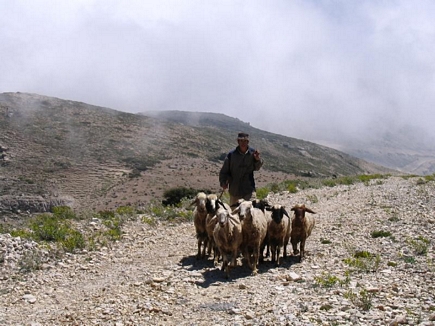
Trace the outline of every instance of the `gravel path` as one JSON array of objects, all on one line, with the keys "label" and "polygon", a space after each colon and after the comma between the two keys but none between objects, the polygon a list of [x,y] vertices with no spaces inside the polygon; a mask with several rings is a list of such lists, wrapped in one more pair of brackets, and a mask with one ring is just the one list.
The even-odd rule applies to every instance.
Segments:
[{"label": "gravel path", "polygon": [[[261,265],[257,276],[250,276],[250,270],[239,261],[239,265],[231,271],[231,278],[226,280],[222,271],[214,267],[211,260],[196,261],[196,243],[193,223],[148,225],[140,222],[128,222],[123,240],[104,250],[65,256],[62,260],[52,261],[43,265],[43,269],[25,273],[17,272],[17,262],[25,250],[42,249],[35,244],[0,234],[0,248],[3,258],[0,277],[0,325],[280,325],[435,325],[435,214],[435,181],[421,182],[421,178],[390,178],[370,181],[370,185],[359,184],[306,190],[293,194],[288,193],[270,194],[269,201],[290,206],[304,203],[316,212],[316,226],[306,245],[306,260],[299,264],[296,257],[287,257],[279,269],[267,260]],[[373,238],[372,232],[385,235]]]}]

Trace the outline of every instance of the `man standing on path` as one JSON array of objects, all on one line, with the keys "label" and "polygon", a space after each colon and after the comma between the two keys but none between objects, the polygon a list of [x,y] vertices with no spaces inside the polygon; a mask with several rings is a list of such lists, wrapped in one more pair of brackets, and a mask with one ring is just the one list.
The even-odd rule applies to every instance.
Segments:
[{"label": "man standing on path", "polygon": [[230,200],[230,205],[235,204],[239,199],[252,200],[256,198],[256,192],[254,176],[254,171],[259,171],[264,162],[259,153],[256,149],[249,147],[249,135],[246,133],[239,133],[237,138],[238,146],[227,154],[222,167],[220,171],[219,178],[220,185],[224,190],[229,188]]}]

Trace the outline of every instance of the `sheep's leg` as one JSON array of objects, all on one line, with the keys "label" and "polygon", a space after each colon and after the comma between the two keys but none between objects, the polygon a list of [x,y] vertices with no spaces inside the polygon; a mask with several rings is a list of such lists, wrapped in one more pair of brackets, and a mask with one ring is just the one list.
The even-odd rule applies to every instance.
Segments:
[{"label": "sheep's leg", "polygon": [[276,249],[276,266],[279,266],[280,264],[280,246],[277,246]]},{"label": "sheep's leg", "polygon": [[217,246],[214,243],[214,266],[217,266],[219,261],[220,256],[220,252]]},{"label": "sheep's leg", "polygon": [[206,251],[208,243],[208,238],[204,238],[202,242],[203,244],[202,258],[205,258],[206,254]]},{"label": "sheep's leg", "polygon": [[197,243],[197,259],[200,259],[201,257],[201,242],[200,238],[198,238]]},{"label": "sheep's leg", "polygon": [[271,245],[271,250],[272,256],[271,261],[274,262],[276,261],[276,255],[277,247],[275,245]]},{"label": "sheep's leg", "polygon": [[206,243],[208,243],[207,248],[207,255],[209,256],[211,255],[211,251],[213,248],[213,240],[210,238],[208,238],[208,242]]},{"label": "sheep's leg", "polygon": [[299,261],[300,263],[305,256],[305,240],[302,240],[300,244],[300,256]]},{"label": "sheep's leg", "polygon": [[228,264],[228,262],[227,258],[225,254],[222,255],[222,260],[223,260],[222,262],[221,271],[225,271]]},{"label": "sheep's leg", "polygon": [[293,251],[293,255],[297,255],[299,252],[297,248],[297,243],[299,242],[292,240],[291,242]]},{"label": "sheep's leg", "polygon": [[263,242],[260,247],[259,260],[259,262],[263,262],[264,260],[264,250],[266,246],[266,244],[267,243]]},{"label": "sheep's leg", "polygon": [[260,254],[260,250],[261,249],[257,248],[255,250],[254,248],[253,259],[253,263],[252,274],[257,276],[258,270],[257,268]]},{"label": "sheep's leg", "polygon": [[249,268],[252,269],[253,267],[252,265],[251,254],[248,247],[245,247],[243,251],[243,255],[245,260],[246,261]]}]

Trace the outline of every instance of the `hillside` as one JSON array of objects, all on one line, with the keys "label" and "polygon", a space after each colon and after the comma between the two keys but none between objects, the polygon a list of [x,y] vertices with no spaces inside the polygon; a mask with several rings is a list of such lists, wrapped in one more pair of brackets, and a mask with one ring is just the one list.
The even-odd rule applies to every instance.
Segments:
[{"label": "hillside", "polygon": [[419,175],[430,175],[435,173],[435,139],[424,130],[417,127],[413,127],[409,126],[396,127],[392,126],[385,131],[375,130],[369,135],[364,136],[360,135],[352,135],[345,137],[336,137],[334,141],[326,141],[318,140],[317,142],[344,152],[367,161],[407,173]]},{"label": "hillside", "polygon": [[259,130],[242,121],[219,114],[208,113],[166,112],[164,116],[133,114],[73,101],[25,93],[2,93],[0,97],[0,141],[1,185],[0,192],[3,208],[43,210],[50,206],[63,203],[79,208],[108,209],[121,205],[139,205],[155,199],[160,200],[164,191],[174,186],[205,187],[217,192],[217,175],[225,154],[236,145],[235,134],[242,129],[252,135],[251,145],[259,149],[266,163],[257,176],[259,186],[296,177],[327,177],[371,173],[384,173],[392,171],[324,146]]}]

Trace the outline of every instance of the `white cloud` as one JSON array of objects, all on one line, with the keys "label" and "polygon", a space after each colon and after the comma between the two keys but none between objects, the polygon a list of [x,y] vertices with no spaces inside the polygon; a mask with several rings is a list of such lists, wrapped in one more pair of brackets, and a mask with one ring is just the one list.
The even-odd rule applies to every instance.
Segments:
[{"label": "white cloud", "polygon": [[0,49],[2,74],[0,92],[16,91],[37,93],[135,112],[146,110],[179,110],[221,112],[251,123],[255,127],[304,139],[336,138],[346,134],[362,134],[405,124],[417,125],[434,135],[430,122],[434,121],[435,85],[435,23],[432,18],[435,11],[435,3],[431,1],[239,1],[82,1],[66,2],[37,0],[33,1],[4,1],[0,3]]}]

